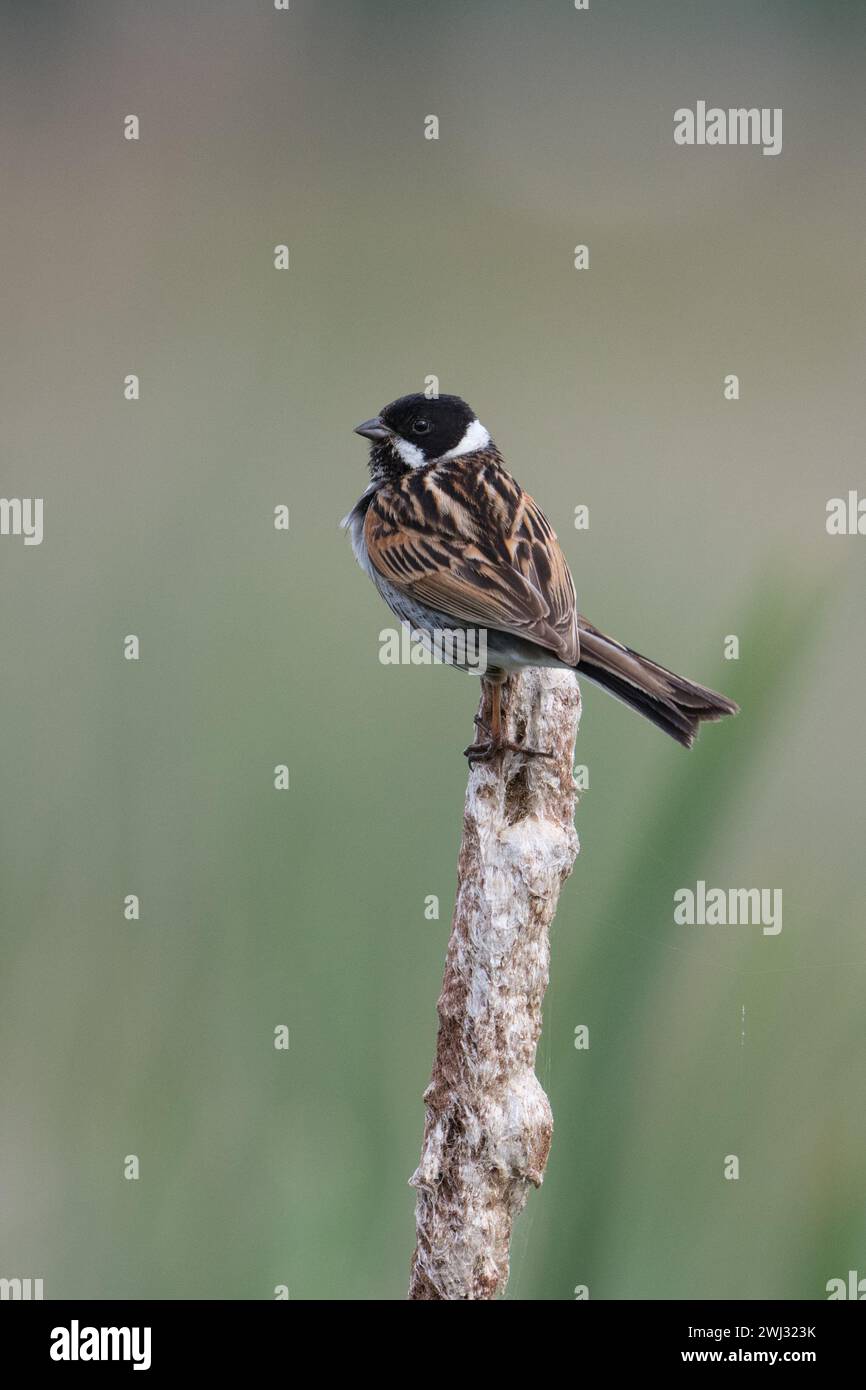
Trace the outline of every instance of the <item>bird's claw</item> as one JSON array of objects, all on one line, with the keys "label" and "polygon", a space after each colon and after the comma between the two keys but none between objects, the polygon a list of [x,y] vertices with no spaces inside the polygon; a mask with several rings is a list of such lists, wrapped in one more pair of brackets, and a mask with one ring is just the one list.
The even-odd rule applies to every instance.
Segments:
[{"label": "bird's claw", "polygon": [[554,756],[552,751],[538,750],[523,744],[504,739],[495,739],[491,737],[484,741],[472,744],[463,751],[472,769],[477,763],[484,763],[491,762],[498,754],[508,751],[521,754],[528,758],[550,758]]}]

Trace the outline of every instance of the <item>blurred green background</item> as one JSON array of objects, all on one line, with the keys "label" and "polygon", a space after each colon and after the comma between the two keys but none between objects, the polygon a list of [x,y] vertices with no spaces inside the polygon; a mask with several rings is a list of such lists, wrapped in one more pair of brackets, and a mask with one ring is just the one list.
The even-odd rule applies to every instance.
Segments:
[{"label": "blurred green background", "polygon": [[[863,539],[826,536],[825,501],[863,482],[863,6],[849,3],[595,3],[390,3],[236,0],[7,4],[0,5],[3,201],[3,495],[45,497],[44,545],[1,538],[0,898],[0,1276],[43,1277],[46,1297],[269,1298],[281,1283],[298,1299],[401,1299],[413,1241],[413,1192],[453,889],[476,683],[444,669],[380,666],[377,635],[390,621],[336,526],[366,484],[365,447],[351,427],[430,375],[469,399],[560,534],[586,615],[618,638],[741,701],[739,720],[706,730],[690,756],[590,686],[576,753],[591,778],[577,815],[582,851],[559,905],[539,1067],[557,1124],[547,1178],[516,1226],[509,1298],[568,1300],[582,1283],[594,1298],[823,1298],[827,1279],[866,1269],[863,876]],[[675,148],[672,111],[695,102],[784,108],[784,150]],[[696,882],[784,889],[784,929],[674,927],[672,892]],[[141,895],[141,922],[123,920],[125,894]],[[141,662],[122,660],[125,634],[141,637]],[[140,142],[121,138],[125,114],[140,115]],[[590,270],[572,269],[574,244],[590,245]],[[288,535],[271,524],[277,503],[292,508]],[[273,790],[275,764],[289,764],[291,791]],[[725,635],[741,637],[739,662],[722,659]],[[728,372],[741,376],[741,400],[722,398]],[[273,246],[286,242],[291,270],[273,270]],[[727,1153],[740,1156],[741,1180],[723,1181]],[[123,1180],[125,1155],[140,1156],[140,1181]],[[141,377],[140,402],[122,398],[129,372]],[[273,1050],[276,1025],[291,1028],[289,1053]],[[573,1049],[575,1025],[590,1026],[590,1051]],[[440,921],[424,920],[427,894],[440,895]],[[590,530],[574,531],[576,505],[590,506]],[[439,115],[439,142],[423,139],[426,115]]]}]

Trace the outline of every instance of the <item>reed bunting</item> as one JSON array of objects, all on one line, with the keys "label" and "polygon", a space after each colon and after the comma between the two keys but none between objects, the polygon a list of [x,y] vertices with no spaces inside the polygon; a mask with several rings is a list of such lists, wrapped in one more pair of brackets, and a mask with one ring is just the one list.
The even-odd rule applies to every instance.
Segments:
[{"label": "reed bunting", "polygon": [[486,636],[485,717],[476,720],[481,736],[465,752],[471,763],[488,761],[507,748],[533,757],[551,755],[504,739],[501,717],[501,688],[510,673],[532,666],[569,668],[599,685],[687,747],[692,746],[700,723],[737,713],[738,706],[726,697],[677,675],[602,633],[577,612],[574,583],[555,533],[539,507],[506,470],[497,447],[470,407],[458,396],[412,394],[392,402],[375,417],[357,426],[355,432],[370,440],[370,485],[342,524],[349,530],[355,556],[398,619],[431,639],[443,631],[480,631]]}]

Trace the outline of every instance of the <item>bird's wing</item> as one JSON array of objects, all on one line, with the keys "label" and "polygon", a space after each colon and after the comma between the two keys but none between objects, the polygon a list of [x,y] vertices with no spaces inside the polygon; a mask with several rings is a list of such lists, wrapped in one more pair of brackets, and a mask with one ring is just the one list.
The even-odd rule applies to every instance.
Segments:
[{"label": "bird's wing", "polygon": [[580,659],[575,593],[571,575],[553,530],[540,509],[487,451],[468,460],[463,458],[418,469],[379,489],[372,499],[365,521],[365,539],[369,560],[378,574],[396,589],[454,619],[506,632],[539,644],[572,666]]}]

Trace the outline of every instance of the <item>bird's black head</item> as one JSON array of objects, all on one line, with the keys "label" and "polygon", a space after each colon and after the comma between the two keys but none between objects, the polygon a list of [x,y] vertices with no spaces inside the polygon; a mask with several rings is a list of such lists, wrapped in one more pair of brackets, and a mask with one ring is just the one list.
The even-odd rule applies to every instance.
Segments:
[{"label": "bird's black head", "polygon": [[381,410],[380,414],[356,427],[356,432],[373,441],[370,464],[372,473],[404,472],[407,468],[420,467],[439,459],[456,457],[489,446],[490,437],[469,406],[458,396],[443,394],[431,399],[420,393],[401,397]]}]

